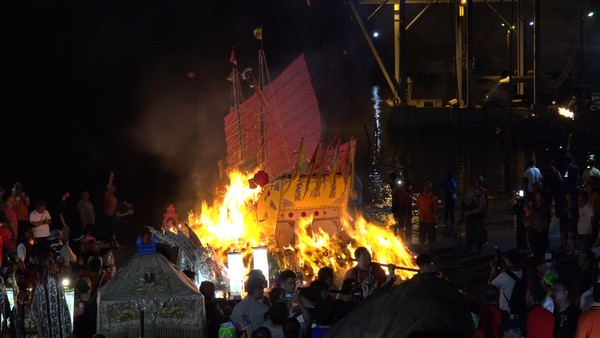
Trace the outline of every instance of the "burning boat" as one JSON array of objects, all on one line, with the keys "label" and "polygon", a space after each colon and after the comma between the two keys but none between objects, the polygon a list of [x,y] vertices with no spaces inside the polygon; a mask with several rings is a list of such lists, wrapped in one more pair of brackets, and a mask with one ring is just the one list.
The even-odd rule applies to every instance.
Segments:
[{"label": "burning boat", "polygon": [[[219,267],[228,266],[228,274],[205,274],[200,278],[216,280],[217,284],[225,284],[233,292],[240,291],[246,272],[257,267],[268,277],[281,269],[288,268],[298,272],[300,277],[312,278],[320,267],[329,266],[340,276],[352,265],[352,253],[357,246],[366,246],[379,262],[413,267],[412,257],[405,246],[388,228],[369,223],[360,214],[348,212],[348,201],[356,198],[354,160],[356,143],[353,139],[346,142],[339,140],[321,141],[321,124],[319,107],[304,56],[300,55],[274,80],[270,81],[264,52],[259,50],[259,78],[254,77],[250,68],[239,70],[232,51],[232,88],[233,106],[224,119],[227,148],[227,163],[221,167],[227,174],[228,184],[217,192],[213,204],[203,203],[200,212],[188,214],[188,223],[202,243],[202,255],[214,261],[211,266]],[[243,99],[242,80],[249,84],[254,93],[248,100]],[[407,278],[411,272],[401,272]]]}]

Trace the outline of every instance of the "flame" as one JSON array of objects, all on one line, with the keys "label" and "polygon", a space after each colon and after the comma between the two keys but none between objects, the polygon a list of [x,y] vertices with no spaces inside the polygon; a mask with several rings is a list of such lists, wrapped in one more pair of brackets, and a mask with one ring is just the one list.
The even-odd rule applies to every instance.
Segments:
[{"label": "flame", "polygon": [[[276,261],[278,269],[288,268],[302,273],[304,282],[312,280],[321,267],[332,267],[336,275],[336,281],[340,281],[345,271],[353,266],[353,251],[363,245],[372,253],[373,261],[385,264],[391,263],[400,266],[415,268],[412,255],[406,248],[403,242],[391,231],[389,224],[381,225],[368,222],[362,215],[352,217],[346,210],[342,211],[340,219],[342,230],[335,234],[326,233],[323,229],[313,226],[312,217],[301,218],[295,226],[294,245],[285,248],[277,247],[266,227],[258,219],[256,212],[256,204],[262,188],[251,189],[248,185],[254,174],[245,175],[237,171],[229,172],[230,183],[219,196],[216,196],[211,206],[204,200],[199,214],[191,212],[188,216],[189,223],[204,245],[210,246],[214,251],[217,259],[224,260],[228,252],[242,252],[245,268],[249,271],[252,267],[251,256],[253,247],[266,246],[271,259]],[[410,278],[415,272],[396,270],[396,274],[403,278]]]}]

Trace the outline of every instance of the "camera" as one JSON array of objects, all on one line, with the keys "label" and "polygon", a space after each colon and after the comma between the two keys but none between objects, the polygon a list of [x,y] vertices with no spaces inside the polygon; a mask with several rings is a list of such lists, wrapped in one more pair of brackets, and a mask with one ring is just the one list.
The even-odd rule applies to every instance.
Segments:
[{"label": "camera", "polygon": [[524,191],[525,190],[519,190],[518,192],[518,196],[521,198],[525,196]]},{"label": "camera", "polygon": [[289,299],[294,297],[296,294],[296,292],[294,291],[285,291],[284,296]]},{"label": "camera", "polygon": [[498,271],[502,270],[504,268],[503,255],[501,251],[498,247],[495,247],[495,251],[494,264],[495,269]]},{"label": "camera", "polygon": [[354,282],[352,285],[351,293],[353,301],[359,301],[363,299],[363,289],[361,283],[357,282]]}]

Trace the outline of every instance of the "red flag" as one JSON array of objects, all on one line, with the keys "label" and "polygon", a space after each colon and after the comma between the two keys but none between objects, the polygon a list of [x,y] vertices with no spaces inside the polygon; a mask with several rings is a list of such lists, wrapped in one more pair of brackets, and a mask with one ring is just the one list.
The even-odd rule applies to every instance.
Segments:
[{"label": "red flag", "polygon": [[233,65],[237,66],[237,62],[235,54],[235,48],[232,48],[232,49],[229,60]]}]

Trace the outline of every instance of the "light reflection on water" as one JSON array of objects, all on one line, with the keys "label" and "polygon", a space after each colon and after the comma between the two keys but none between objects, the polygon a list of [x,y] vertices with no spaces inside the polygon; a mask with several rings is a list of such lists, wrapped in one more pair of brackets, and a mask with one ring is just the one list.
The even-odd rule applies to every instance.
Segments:
[{"label": "light reflection on water", "polygon": [[[507,152],[503,138],[494,134],[485,136],[473,134],[461,134],[450,131],[442,133],[412,133],[394,134],[388,131],[386,114],[392,113],[381,101],[378,87],[372,87],[372,105],[370,114],[374,128],[372,135],[375,147],[367,157],[371,160],[362,162],[357,156],[357,165],[363,173],[368,173],[368,178],[364,185],[367,187],[364,198],[366,211],[371,217],[382,220],[389,214],[391,189],[389,177],[392,172],[402,172],[415,193],[422,191],[422,182],[432,181],[434,194],[439,198],[443,196],[439,183],[445,179],[448,172],[454,173],[459,187],[458,191],[459,199],[464,197],[471,175],[483,175],[484,185],[488,190],[491,198],[506,196],[505,181],[509,177],[509,186],[514,186],[525,168],[526,160],[532,154],[524,149],[518,147]],[[507,178],[505,164],[508,160],[509,170]],[[428,112],[423,109],[423,115]]]}]

